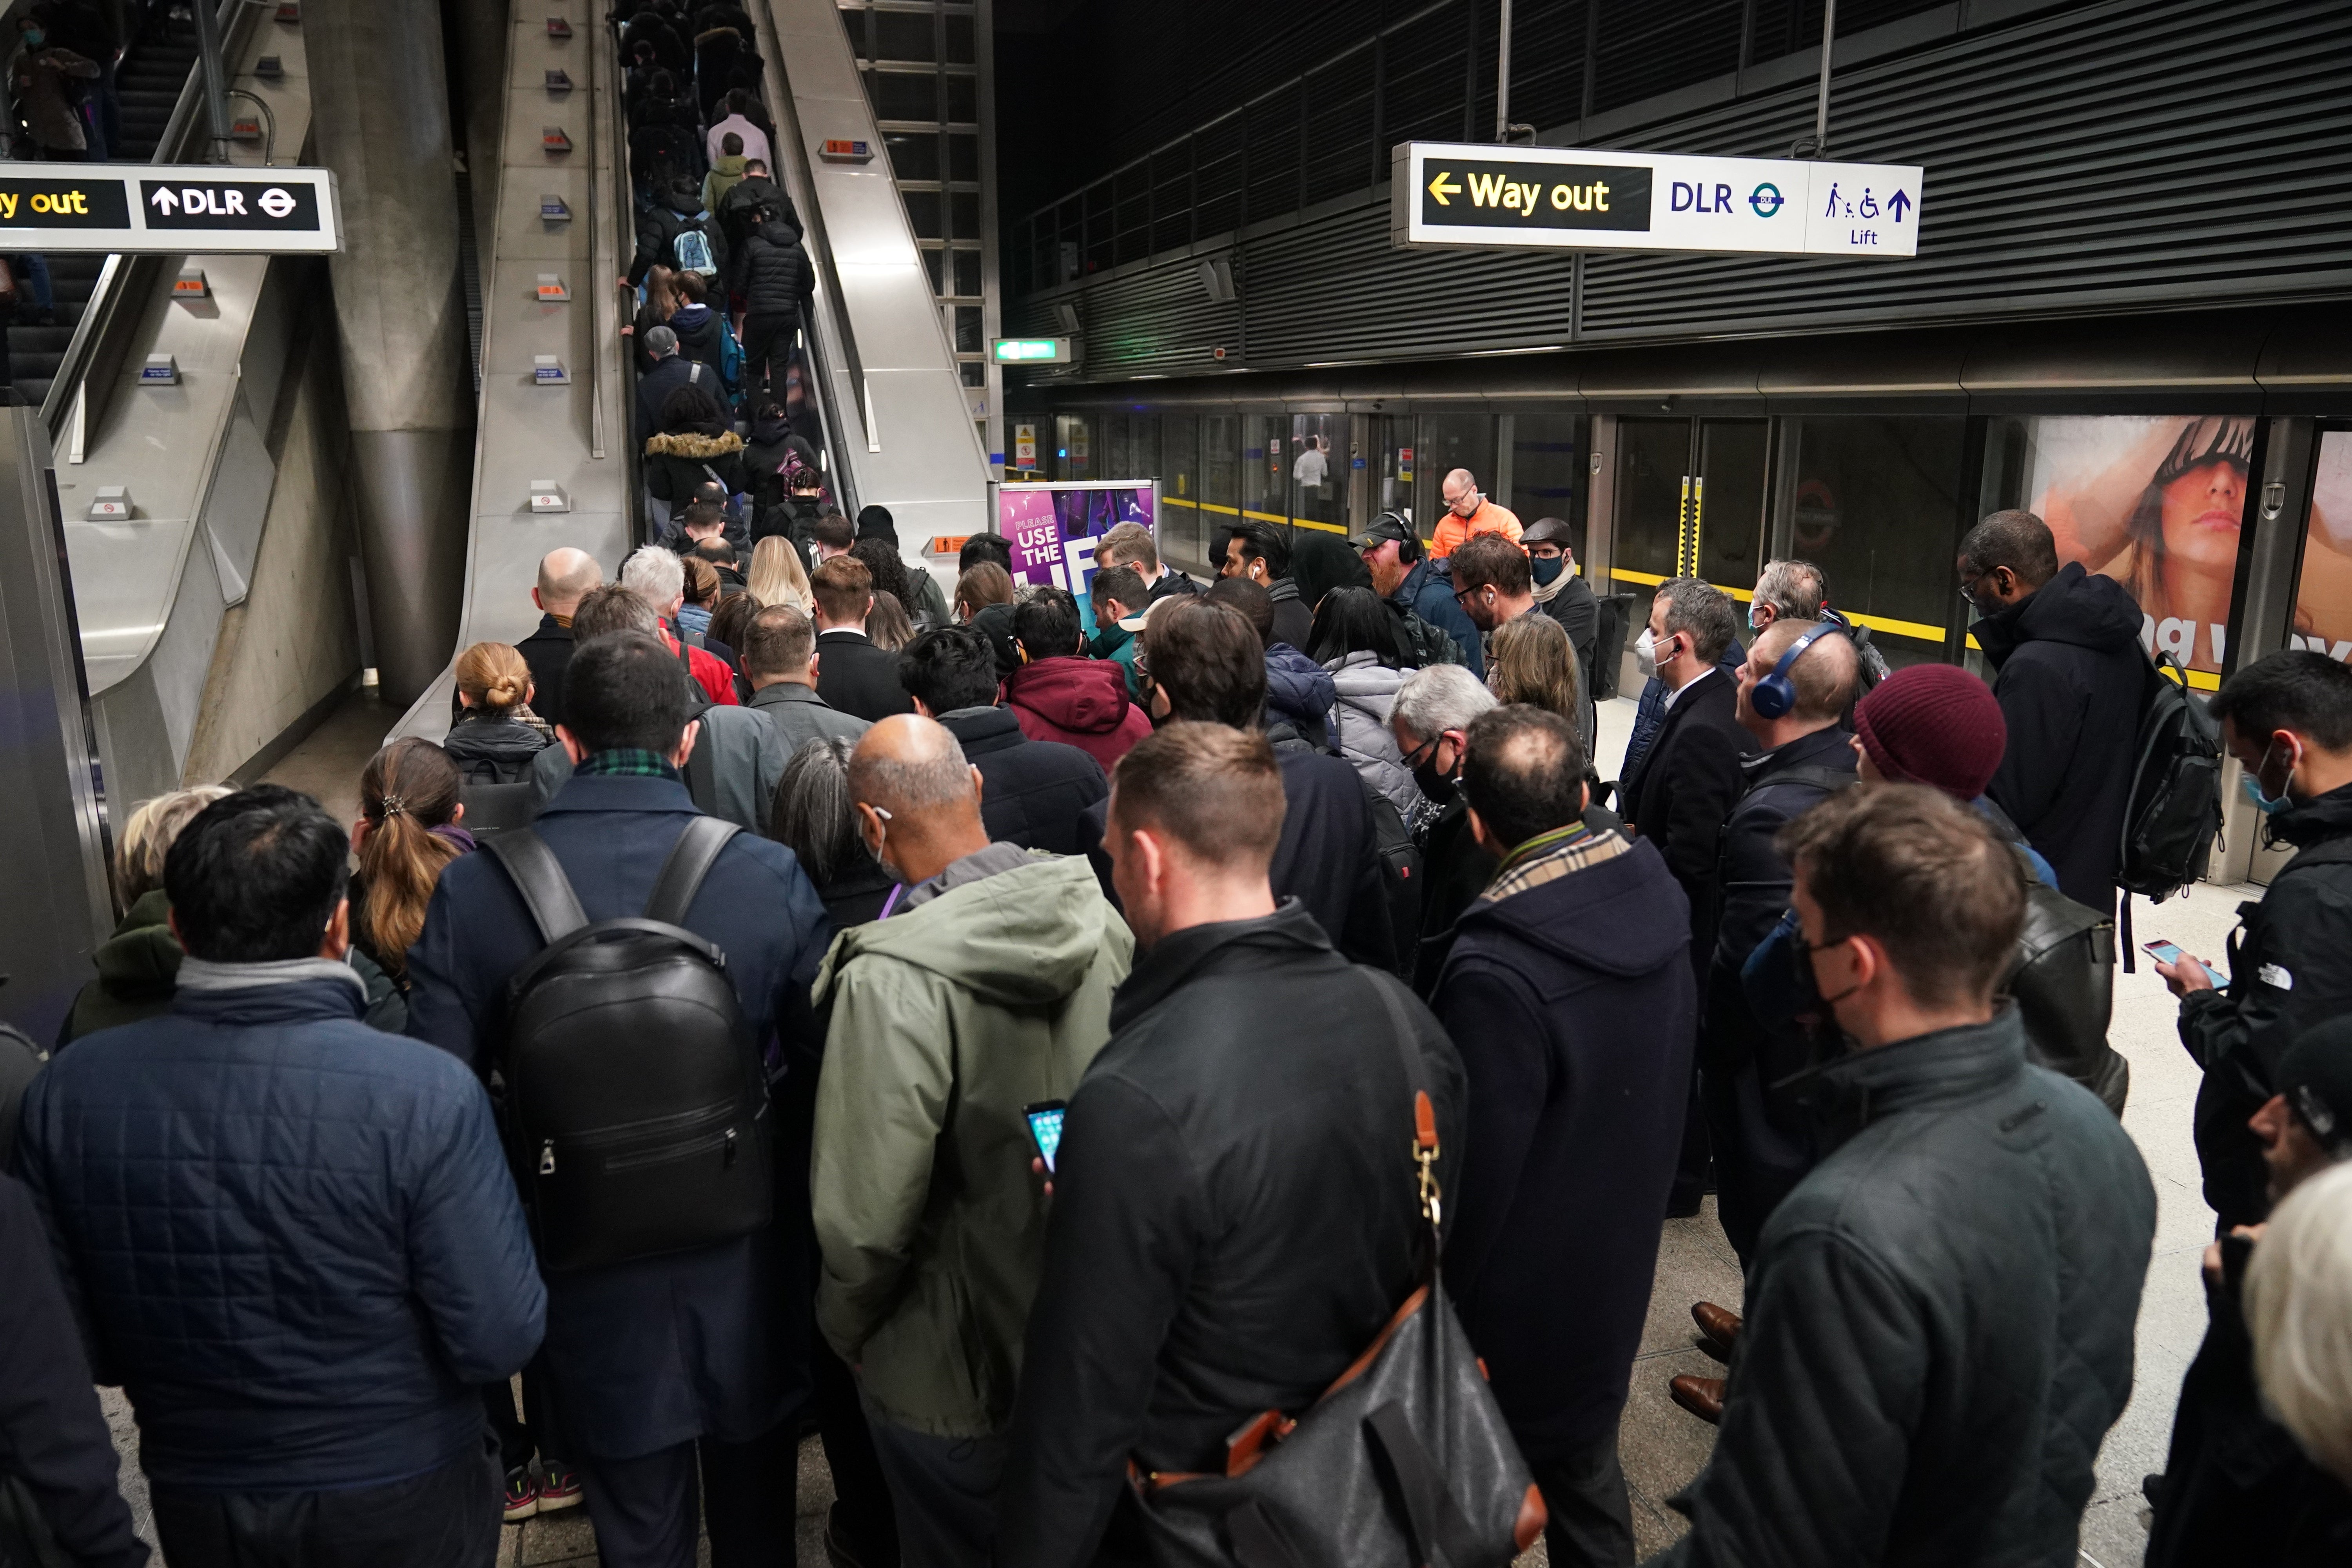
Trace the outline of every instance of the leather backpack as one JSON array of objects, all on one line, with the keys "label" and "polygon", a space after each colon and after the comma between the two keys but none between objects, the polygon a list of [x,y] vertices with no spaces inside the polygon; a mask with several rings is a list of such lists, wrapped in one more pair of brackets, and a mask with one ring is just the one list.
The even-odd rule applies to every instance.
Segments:
[{"label": "leather backpack", "polygon": [[559,862],[532,828],[513,828],[483,844],[520,890],[547,945],[509,981],[501,1055],[509,1147],[542,1267],[552,1273],[591,1268],[726,1242],[766,1227],[772,1218],[771,1130],[765,1074],[719,949],[681,924],[712,864],[740,827],[703,816],[691,821],[664,862],[643,915],[589,922]]},{"label": "leather backpack", "polygon": [[1433,1167],[1439,1153],[1434,1111],[1415,1035],[1393,980],[1362,971],[1384,1005],[1412,1093],[1410,1144],[1424,1225],[1421,1279],[1375,1340],[1308,1408],[1295,1416],[1270,1409],[1244,1425],[1230,1440],[1223,1475],[1130,1472],[1155,1563],[1169,1568],[1331,1568],[1374,1563],[1444,1564],[1447,1568],[1500,1568],[1532,1544],[1546,1524],[1545,1506],[1437,1279],[1439,1192]]}]

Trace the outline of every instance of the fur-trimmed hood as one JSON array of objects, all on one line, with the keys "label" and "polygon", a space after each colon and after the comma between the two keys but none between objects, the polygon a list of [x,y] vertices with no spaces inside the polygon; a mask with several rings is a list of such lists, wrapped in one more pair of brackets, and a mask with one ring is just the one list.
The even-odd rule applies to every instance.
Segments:
[{"label": "fur-trimmed hood", "polygon": [[744,442],[738,434],[730,430],[715,437],[691,432],[655,435],[647,439],[645,449],[646,456],[668,456],[695,460],[707,460],[743,450]]}]

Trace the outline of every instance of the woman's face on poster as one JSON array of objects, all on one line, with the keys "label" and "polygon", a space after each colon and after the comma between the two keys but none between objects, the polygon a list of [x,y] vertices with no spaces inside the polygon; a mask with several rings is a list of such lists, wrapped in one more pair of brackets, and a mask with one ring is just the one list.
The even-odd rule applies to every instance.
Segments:
[{"label": "woman's face on poster", "polygon": [[2239,542],[2247,479],[2246,469],[2231,458],[2219,458],[2181,473],[2162,488],[2160,524],[2166,553],[2198,564],[2225,569],[2233,569]]}]

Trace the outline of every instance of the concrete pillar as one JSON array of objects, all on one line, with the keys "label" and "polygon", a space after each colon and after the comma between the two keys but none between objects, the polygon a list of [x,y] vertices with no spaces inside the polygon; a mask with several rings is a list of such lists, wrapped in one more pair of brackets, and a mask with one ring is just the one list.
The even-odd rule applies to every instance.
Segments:
[{"label": "concrete pillar", "polygon": [[439,675],[453,652],[466,565],[476,408],[463,297],[448,90],[437,0],[311,0],[303,16],[319,161],[337,173],[347,246],[331,263],[352,432],[352,480],[382,689],[392,701],[412,701]]},{"label": "concrete pillar", "polygon": [[[455,71],[463,124],[458,128],[467,157],[478,246],[486,247],[494,231],[501,171],[508,58],[514,20],[503,0],[440,0],[445,34]],[[585,93],[588,85],[583,82],[574,90]]]}]

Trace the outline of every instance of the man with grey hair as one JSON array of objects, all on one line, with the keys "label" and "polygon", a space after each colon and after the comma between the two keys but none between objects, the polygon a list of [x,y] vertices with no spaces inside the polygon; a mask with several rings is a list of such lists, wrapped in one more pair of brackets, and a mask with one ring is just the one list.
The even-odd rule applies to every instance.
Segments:
[{"label": "man with grey hair", "polygon": [[729,706],[738,704],[733,672],[723,660],[701,647],[688,647],[679,640],[676,618],[684,600],[684,570],[677,555],[666,548],[649,543],[634,552],[623,564],[619,584],[643,600],[659,620],[659,634],[679,657],[682,664],[713,705]]},{"label": "man with grey hair", "polygon": [[[1738,617],[1727,595],[1700,580],[1685,577],[1669,580],[1654,597],[1647,636],[1664,697],[1659,726],[1637,769],[1626,775],[1619,797],[1629,828],[1656,847],[1689,900],[1695,982],[1703,994],[1717,938],[1718,858],[1724,827],[1742,787],[1741,760],[1757,750],[1757,742],[1738,723],[1738,689],[1717,666],[1734,639]],[[1706,1130],[1694,1076],[1684,1148],[1668,1213],[1680,1216],[1696,1214],[1707,1174]]]},{"label": "man with grey hair", "polygon": [[1493,869],[1493,858],[1477,844],[1458,784],[1467,753],[1466,732],[1474,721],[1498,704],[1485,683],[1461,665],[1439,663],[1414,672],[1399,689],[1388,719],[1402,758],[1424,797],[1412,827],[1423,857],[1417,951],[1412,971],[1416,991],[1426,999],[1434,986],[1455,920],[1484,889]]},{"label": "man with grey hair", "polygon": [[682,356],[677,330],[667,325],[656,325],[647,331],[642,342],[647,367],[641,372],[636,385],[637,439],[641,442],[660,429],[660,411],[667,398],[680,386],[702,383],[716,395],[719,389],[707,382],[710,373],[696,361]]},{"label": "man with grey hair", "polygon": [[1134,942],[1083,858],[1042,856],[990,839],[980,812],[980,780],[953,735],[932,719],[901,714],[878,721],[852,752],[848,782],[866,846],[898,884],[879,920],[842,932],[816,976],[813,999],[830,1016],[825,1065],[817,1088],[811,1197],[824,1261],[816,1302],[820,1329],[857,1377],[875,1446],[893,1497],[904,1562],[949,1568],[987,1568],[995,1547],[995,1504],[1029,1309],[1042,1272],[1046,1205],[1028,1164],[1033,1138],[1024,1108],[1066,1100],[1110,1032],[1110,996],[1129,969]]},{"label": "man with grey hair", "polygon": [[1794,559],[1778,559],[1768,562],[1757,580],[1748,615],[1748,626],[1759,634],[1781,619],[1808,623],[1827,618],[1843,628],[1857,659],[1857,676],[1852,699],[1843,717],[1849,730],[1853,725],[1853,703],[1867,693],[1890,672],[1884,657],[1872,644],[1869,629],[1831,607],[1825,572],[1813,563]]}]

